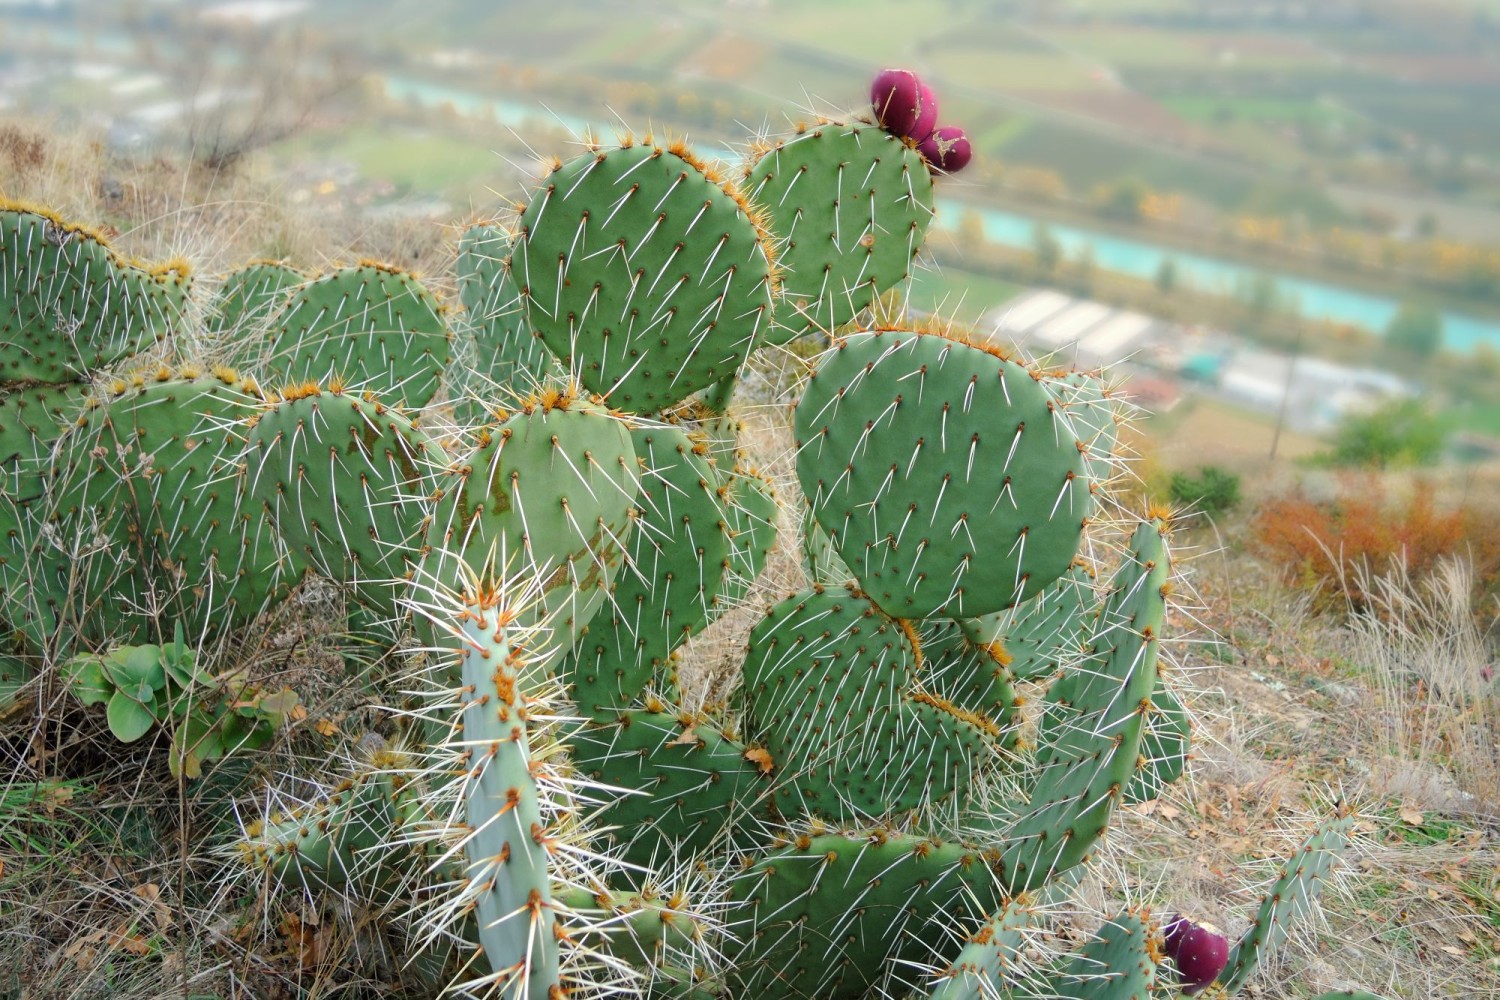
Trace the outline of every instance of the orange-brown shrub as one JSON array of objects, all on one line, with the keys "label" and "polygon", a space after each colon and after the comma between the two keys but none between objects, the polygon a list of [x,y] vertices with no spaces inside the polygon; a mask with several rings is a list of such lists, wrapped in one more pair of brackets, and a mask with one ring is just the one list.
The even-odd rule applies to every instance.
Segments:
[{"label": "orange-brown shrub", "polygon": [[1363,567],[1379,575],[1402,563],[1412,579],[1426,579],[1444,557],[1459,556],[1472,560],[1476,587],[1482,595],[1500,592],[1500,526],[1495,517],[1469,508],[1440,506],[1431,482],[1418,479],[1408,496],[1391,501],[1381,478],[1371,476],[1342,478],[1335,500],[1317,502],[1299,491],[1261,503],[1251,522],[1250,548],[1279,567],[1288,581],[1318,592],[1329,603],[1346,596],[1357,610],[1370,605],[1362,583],[1370,575],[1354,572]]}]

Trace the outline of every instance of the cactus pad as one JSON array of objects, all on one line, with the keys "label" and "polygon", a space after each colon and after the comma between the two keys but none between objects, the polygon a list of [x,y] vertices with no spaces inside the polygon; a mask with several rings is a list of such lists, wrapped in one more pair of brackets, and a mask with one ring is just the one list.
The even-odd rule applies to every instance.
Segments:
[{"label": "cactus pad", "polygon": [[1158,648],[1166,609],[1165,594],[1171,566],[1158,524],[1143,522],[1136,530],[1090,640],[1087,660],[1063,679],[1070,700],[1049,730],[1045,729],[1037,752],[1036,776],[1028,807],[1008,830],[1002,854],[1010,890],[1018,892],[1036,888],[1088,858],[1136,770],[1150,696],[1156,685]]},{"label": "cactus pad", "polygon": [[754,860],[738,874],[732,887],[731,932],[742,944],[731,948],[731,996],[817,998],[821,1000],[902,994],[891,989],[908,966],[946,947],[956,950],[952,924],[980,920],[1001,898],[990,856],[961,844],[878,831],[867,834],[830,834],[803,836]]},{"label": "cactus pad", "polygon": [[1354,822],[1347,808],[1341,806],[1333,816],[1325,820],[1282,867],[1277,878],[1266,893],[1252,925],[1231,950],[1225,970],[1220,981],[1227,992],[1233,995],[1247,982],[1266,955],[1280,946],[1290,934],[1293,923],[1306,918],[1321,892],[1324,881],[1333,870],[1347,844]]},{"label": "cactus pad", "polygon": [[1078,444],[1056,412],[1056,404],[1028,369],[981,349],[934,335],[896,331],[854,334],[841,339],[825,354],[796,409],[797,474],[814,514],[866,593],[889,614],[905,617],[970,617],[999,611],[1033,595],[1069,569],[1093,506]]},{"label": "cactus pad", "polygon": [[98,234],[46,212],[0,199],[0,384],[23,382],[73,382],[163,340],[179,327],[192,283],[185,265],[175,263],[147,269],[116,254]]},{"label": "cactus pad", "polygon": [[588,727],[569,741],[574,763],[582,774],[602,784],[641,793],[611,795],[611,802],[597,814],[597,823],[618,828],[605,837],[621,845],[621,859],[654,872],[670,868],[674,861],[699,854],[721,839],[723,832],[747,817],[768,785],[759,753],[748,757],[746,749],[708,724],[694,724],[660,712],[626,712],[615,723]]},{"label": "cactus pad", "polygon": [[1125,910],[1104,924],[1096,936],[1071,958],[1065,969],[1042,988],[1041,995],[1067,1000],[1153,1000],[1157,984],[1157,964],[1154,956],[1160,953],[1160,932],[1147,913]]},{"label": "cactus pad", "polygon": [[214,302],[214,313],[210,322],[210,331],[219,334],[246,334],[257,330],[273,315],[280,312],[287,290],[305,282],[308,276],[304,272],[279,261],[256,261],[229,272],[224,278]]},{"label": "cactus pad", "polygon": [[606,396],[612,406],[638,414],[664,409],[733,373],[769,331],[773,272],[761,234],[736,191],[714,181],[691,157],[646,143],[588,152],[555,169],[524,211],[513,260],[530,327],[590,390]]},{"label": "cactus pad", "polygon": [[909,624],[892,619],[852,587],[845,589],[817,589],[792,596],[771,610],[752,630],[743,669],[747,724],[764,743],[778,767],[777,804],[786,814],[809,812],[836,821],[863,819],[923,807],[968,791],[974,774],[988,759],[999,728],[985,716],[964,710],[916,686],[921,664]]},{"label": "cactus pad", "polygon": [[732,542],[726,509],[719,493],[719,472],[705,455],[707,447],[674,427],[638,427],[630,433],[640,467],[638,513],[628,545],[625,564],[616,575],[613,589],[562,670],[574,686],[575,700],[585,714],[609,713],[631,706],[659,674],[665,676],[669,655],[708,622],[729,567]]},{"label": "cactus pad", "polygon": [[246,464],[251,499],[268,509],[278,530],[296,559],[328,577],[352,585],[361,601],[383,618],[396,616],[397,583],[408,575],[408,561],[418,556],[425,526],[423,503],[434,491],[435,470],[446,464],[441,448],[398,411],[383,405],[372,395],[308,386],[287,390],[258,413],[246,433]]},{"label": "cactus pad", "polygon": [[461,420],[478,415],[477,399],[492,398],[497,387],[505,387],[517,392],[531,392],[549,378],[566,375],[564,369],[539,338],[533,336],[522,308],[522,301],[511,271],[511,233],[496,223],[482,223],[467,228],[460,237],[456,265],[458,296],[465,310],[459,327],[471,338],[472,370],[465,373],[473,378],[473,384],[464,386],[465,394],[459,404]]},{"label": "cactus pad", "polygon": [[432,399],[450,359],[449,335],[439,303],[411,274],[373,261],[327,273],[296,288],[273,321],[265,370],[273,380],[284,383],[317,381],[327,385],[336,381],[376,391],[398,405],[420,406]]},{"label": "cactus pad", "polygon": [[[465,575],[464,562],[474,571],[508,577],[520,571],[540,577],[542,594],[538,606],[522,610],[525,617],[551,628],[549,664],[566,652],[603,603],[622,561],[633,525],[639,473],[628,425],[596,404],[571,394],[548,392],[479,434],[474,449],[444,473],[418,581],[427,586],[454,588]],[[439,628],[439,638],[423,637],[447,645]]]},{"label": "cactus pad", "polygon": [[813,127],[764,151],[749,169],[746,184],[751,199],[768,214],[769,225],[779,242],[779,260],[785,271],[775,330],[769,335],[772,343],[783,343],[802,333],[817,330],[829,332],[851,321],[880,294],[907,281],[933,215],[933,181],[921,158],[897,137],[874,125],[830,123]]},{"label": "cactus pad", "polygon": [[91,406],[59,443],[52,514],[63,538],[99,533],[106,542],[81,564],[57,566],[58,578],[50,582],[75,603],[85,634],[130,633],[153,615],[185,622],[190,632],[240,627],[254,617],[291,582],[282,570],[281,548],[262,506],[248,502],[236,426],[263,402],[254,386],[224,369],[212,376],[176,377],[164,369],[152,381],[120,382],[107,400]]}]

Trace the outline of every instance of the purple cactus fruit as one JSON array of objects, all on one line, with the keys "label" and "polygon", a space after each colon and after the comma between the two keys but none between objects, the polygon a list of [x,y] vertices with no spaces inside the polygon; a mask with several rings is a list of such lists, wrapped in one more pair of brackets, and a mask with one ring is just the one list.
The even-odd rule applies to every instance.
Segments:
[{"label": "purple cactus fruit", "polygon": [[972,155],[972,145],[963,130],[954,126],[945,126],[936,130],[928,137],[918,144],[918,150],[932,167],[942,172],[950,174],[955,173],[962,169],[970,162]]},{"label": "purple cactus fruit", "polygon": [[931,134],[936,123],[937,106],[934,94],[911,70],[885,69],[878,74],[871,88],[871,100],[877,119],[883,128],[896,135],[919,142]]},{"label": "purple cactus fruit", "polygon": [[1192,996],[1207,988],[1217,979],[1227,964],[1229,945],[1226,937],[1213,925],[1206,923],[1196,923],[1181,916],[1174,916],[1164,929],[1164,951],[1176,966],[1182,991],[1185,995]]}]

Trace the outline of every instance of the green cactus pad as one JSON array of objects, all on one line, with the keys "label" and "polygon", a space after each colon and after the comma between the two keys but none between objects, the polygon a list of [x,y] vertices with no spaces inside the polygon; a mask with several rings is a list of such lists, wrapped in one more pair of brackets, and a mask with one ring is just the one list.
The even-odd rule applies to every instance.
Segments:
[{"label": "green cactus pad", "polygon": [[1042,732],[1029,805],[1006,831],[1002,855],[1009,888],[1015,892],[1037,889],[1061,873],[1087,860],[1106,828],[1110,815],[1136,772],[1150,696],[1156,685],[1158,648],[1166,611],[1165,591],[1170,572],[1169,558],[1158,523],[1139,524],[1093,631],[1085,661],[1059,683],[1068,687],[1068,704],[1058,704],[1056,721]]},{"label": "green cactus pad", "polygon": [[391,774],[366,770],[338,784],[325,799],[278,814],[251,826],[237,848],[242,863],[269,870],[283,881],[297,884],[308,890],[353,891],[364,897],[379,890],[390,874],[387,849],[398,821],[397,787]]},{"label": "green cactus pad", "polygon": [[984,1000],[1007,995],[1005,991],[1008,982],[1024,970],[1024,951],[1027,941],[1027,932],[1037,920],[1037,913],[1028,903],[1028,896],[1019,896],[1007,900],[999,910],[988,917],[978,931],[970,936],[957,956],[938,976],[939,981],[928,994],[929,1000]]},{"label": "green cactus pad", "polygon": [[957,951],[953,925],[979,921],[1002,898],[991,856],[960,844],[878,831],[864,835],[827,834],[801,837],[752,861],[736,877],[731,889],[730,932],[740,944],[729,946],[731,997],[818,998],[822,1000],[899,995],[893,988],[915,963],[928,961],[945,949]]},{"label": "green cactus pad", "polygon": [[763,755],[747,749],[712,726],[658,712],[626,712],[614,724],[589,726],[569,741],[573,760],[580,773],[602,784],[636,793],[614,793],[593,821],[600,827],[616,827],[603,839],[620,847],[622,861],[656,872],[710,848],[756,809],[756,803],[769,786]]},{"label": "green cactus pad", "polygon": [[841,587],[855,580],[854,574],[835,548],[827,533],[817,521],[810,508],[804,511],[802,538],[803,563],[809,582],[818,585]]},{"label": "green cactus pad", "polygon": [[246,433],[245,459],[251,500],[265,507],[294,557],[329,578],[352,585],[359,600],[380,617],[393,618],[397,615],[398,582],[408,577],[408,562],[418,557],[426,528],[424,503],[435,491],[435,471],[447,465],[442,449],[400,412],[382,404],[372,395],[306,386],[288,390],[255,416]]},{"label": "green cactus pad", "polygon": [[753,202],[767,213],[769,226],[778,240],[779,263],[783,269],[783,292],[770,342],[779,344],[812,330],[830,332],[852,320],[883,292],[907,282],[933,216],[933,181],[921,157],[895,136],[873,125],[829,123],[808,128],[799,135],[765,150],[748,169],[746,187]]},{"label": "green cactus pad", "polygon": [[[541,579],[540,602],[524,616],[532,623],[545,623],[552,633],[544,650],[531,650],[550,665],[566,652],[602,605],[624,557],[634,520],[639,471],[628,424],[594,403],[567,393],[546,393],[478,435],[477,445],[440,479],[440,493],[417,580],[422,587],[453,588],[465,577],[461,562],[482,575],[493,569],[495,576],[536,575]],[[445,632],[417,616],[422,638],[430,645],[451,645]]]},{"label": "green cactus pad", "polygon": [[1151,699],[1151,709],[1141,743],[1142,767],[1138,769],[1124,793],[1124,803],[1133,804],[1153,800],[1159,796],[1166,786],[1179,780],[1184,772],[1191,741],[1191,720],[1184,706],[1166,686],[1164,680],[1159,680]]},{"label": "green cactus pad", "polygon": [[440,305],[413,275],[372,261],[328,273],[297,287],[273,321],[264,368],[270,379],[284,385],[314,381],[326,385],[339,383],[376,391],[399,406],[422,406],[436,394],[442,373],[450,361],[450,337]]},{"label": "green cactus pad", "polygon": [[1116,392],[1097,372],[1074,371],[1055,379],[1048,379],[1044,383],[1059,401],[1083,449],[1089,478],[1099,483],[1108,482],[1113,478],[1119,464],[1116,455],[1124,413]]},{"label": "green cactus pad", "polygon": [[528,661],[525,642],[514,641],[530,631],[516,623],[504,592],[487,583],[462,597],[462,611],[454,616],[459,640],[456,656],[461,683],[461,748],[465,749],[463,784],[465,826],[462,845],[467,883],[464,896],[473,903],[483,960],[490,966],[495,993],[523,1000],[546,1000],[561,995],[560,953],[549,856],[559,837],[550,809],[561,809],[561,803],[545,800],[538,776],[546,766],[536,727],[556,707],[535,697],[538,664]]},{"label": "green cactus pad", "polygon": [[[33,545],[38,541],[34,518],[44,516],[51,451],[56,441],[81,413],[93,388],[89,384],[35,385],[0,393],[0,567],[15,563],[24,564]],[[8,570],[0,568],[0,581],[9,586],[19,582],[25,565],[15,565]],[[30,587],[22,587],[16,595],[27,600]]]},{"label": "green cactus pad", "polygon": [[724,478],[723,496],[730,529],[732,534],[729,570],[714,610],[715,617],[744,600],[765,568],[778,538],[779,504],[774,486],[752,468],[738,467]]},{"label": "green cactus pad", "polygon": [[165,369],[149,381],[117,382],[109,399],[91,406],[59,443],[51,513],[62,539],[99,534],[91,556],[77,565],[62,563],[46,586],[74,608],[83,636],[111,635],[126,640],[153,618],[182,621],[190,632],[240,628],[285,591],[295,575],[286,571],[279,542],[262,506],[247,502],[238,426],[263,401],[255,387],[223,369],[211,376],[176,377]]},{"label": "green cactus pad", "polygon": [[1125,910],[1103,925],[1098,934],[1070,959],[1065,969],[1041,988],[1040,995],[1067,1000],[1153,1000],[1157,984],[1157,964],[1153,956],[1161,952],[1160,932],[1147,913]]},{"label": "green cactus pad", "polygon": [[1008,736],[1001,744],[1012,750],[1018,737],[1020,698],[1014,689],[1014,680],[1003,657],[1003,650],[995,644],[976,642],[958,621],[931,621],[924,624],[920,632],[922,664],[918,679],[923,689],[958,707],[984,716]]},{"label": "green cactus pad", "polygon": [[573,684],[575,701],[586,714],[611,713],[633,705],[656,677],[665,676],[669,655],[707,623],[729,568],[732,543],[727,512],[719,491],[719,473],[706,456],[707,447],[676,428],[653,426],[636,428],[630,433],[640,467],[638,515],[629,541],[625,563],[615,578],[613,589],[561,670]]},{"label": "green cactus pad", "polygon": [[854,334],[841,339],[825,354],[796,409],[797,474],[814,514],[865,591],[889,614],[905,617],[971,617],[999,611],[1032,596],[1068,570],[1093,506],[1077,442],[1056,412],[1056,403],[1026,368],[981,349],[935,335],[894,331]]},{"label": "green cactus pad", "polygon": [[1346,807],[1340,807],[1336,814],[1324,820],[1280,870],[1278,876],[1266,893],[1251,926],[1231,949],[1224,972],[1219,980],[1230,995],[1238,992],[1254,974],[1261,961],[1285,941],[1296,921],[1307,919],[1321,892],[1324,883],[1343,853],[1355,822]]},{"label": "green cactus pad", "polygon": [[213,305],[214,310],[209,325],[210,332],[221,335],[231,334],[242,335],[256,332],[273,315],[280,312],[288,290],[305,282],[309,278],[306,273],[282,262],[272,261],[256,261],[228,273],[224,278]]},{"label": "green cactus pad", "polygon": [[1040,679],[1056,674],[1066,663],[1079,658],[1091,617],[1098,611],[1095,572],[1086,560],[1078,559],[1070,569],[1038,594],[1013,609],[965,621],[977,641],[1000,643],[1004,649],[1012,675],[1018,680]]},{"label": "green cactus pad", "polygon": [[531,328],[588,388],[607,397],[612,406],[638,414],[662,410],[735,372],[770,329],[772,274],[763,237],[735,190],[711,180],[695,161],[648,143],[589,152],[555,169],[525,210],[513,259]]},{"label": "green cactus pad", "polygon": [[186,265],[176,262],[148,269],[116,254],[98,234],[39,209],[0,199],[0,384],[24,382],[59,383],[77,381],[117,361],[139,353],[179,329],[192,283]]},{"label": "green cactus pad", "polygon": [[563,889],[557,897],[574,912],[600,910],[608,930],[601,948],[611,956],[627,963],[645,979],[639,985],[642,996],[675,1000],[690,1000],[700,996],[693,985],[704,973],[703,965],[716,963],[716,940],[722,932],[714,922],[704,919],[681,894],[652,891],[624,894],[602,891],[594,893],[576,889]]},{"label": "green cactus pad", "polygon": [[567,375],[563,366],[539,338],[533,335],[524,313],[518,287],[511,275],[512,234],[496,223],[470,225],[460,236],[456,264],[458,295],[464,310],[459,327],[471,338],[472,370],[464,372],[471,382],[463,386],[458,404],[460,421],[466,423],[481,418],[482,400],[493,399],[498,386],[523,395],[551,379]]},{"label": "green cactus pad", "polygon": [[771,754],[778,770],[776,801],[785,814],[809,812],[837,822],[862,820],[927,806],[969,791],[974,774],[994,752],[991,743],[1000,733],[994,722],[915,687],[922,666],[908,624],[892,619],[851,586],[847,589],[816,589],[792,596],[771,610],[752,631],[742,669],[747,726]]}]

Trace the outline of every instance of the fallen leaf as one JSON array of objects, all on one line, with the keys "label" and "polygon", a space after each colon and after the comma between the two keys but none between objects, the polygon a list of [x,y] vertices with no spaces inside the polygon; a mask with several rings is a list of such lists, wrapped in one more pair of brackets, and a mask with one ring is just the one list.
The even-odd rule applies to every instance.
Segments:
[{"label": "fallen leaf", "polygon": [[1424,816],[1421,810],[1409,804],[1403,804],[1399,811],[1399,815],[1403,822],[1413,826],[1421,826],[1424,822]]},{"label": "fallen leaf", "polygon": [[158,883],[148,883],[133,887],[131,891],[135,895],[144,900],[150,905],[152,916],[157,928],[164,930],[172,926],[173,918],[171,910],[161,899],[161,890]]},{"label": "fallen leaf", "polygon": [[325,718],[320,718],[314,724],[314,729],[321,735],[325,737],[331,737],[338,733],[339,729],[336,723],[329,719]]},{"label": "fallen leaf", "polygon": [[774,760],[769,751],[763,748],[753,748],[746,751],[744,755],[746,760],[756,765],[761,774],[770,774],[774,769]]}]

